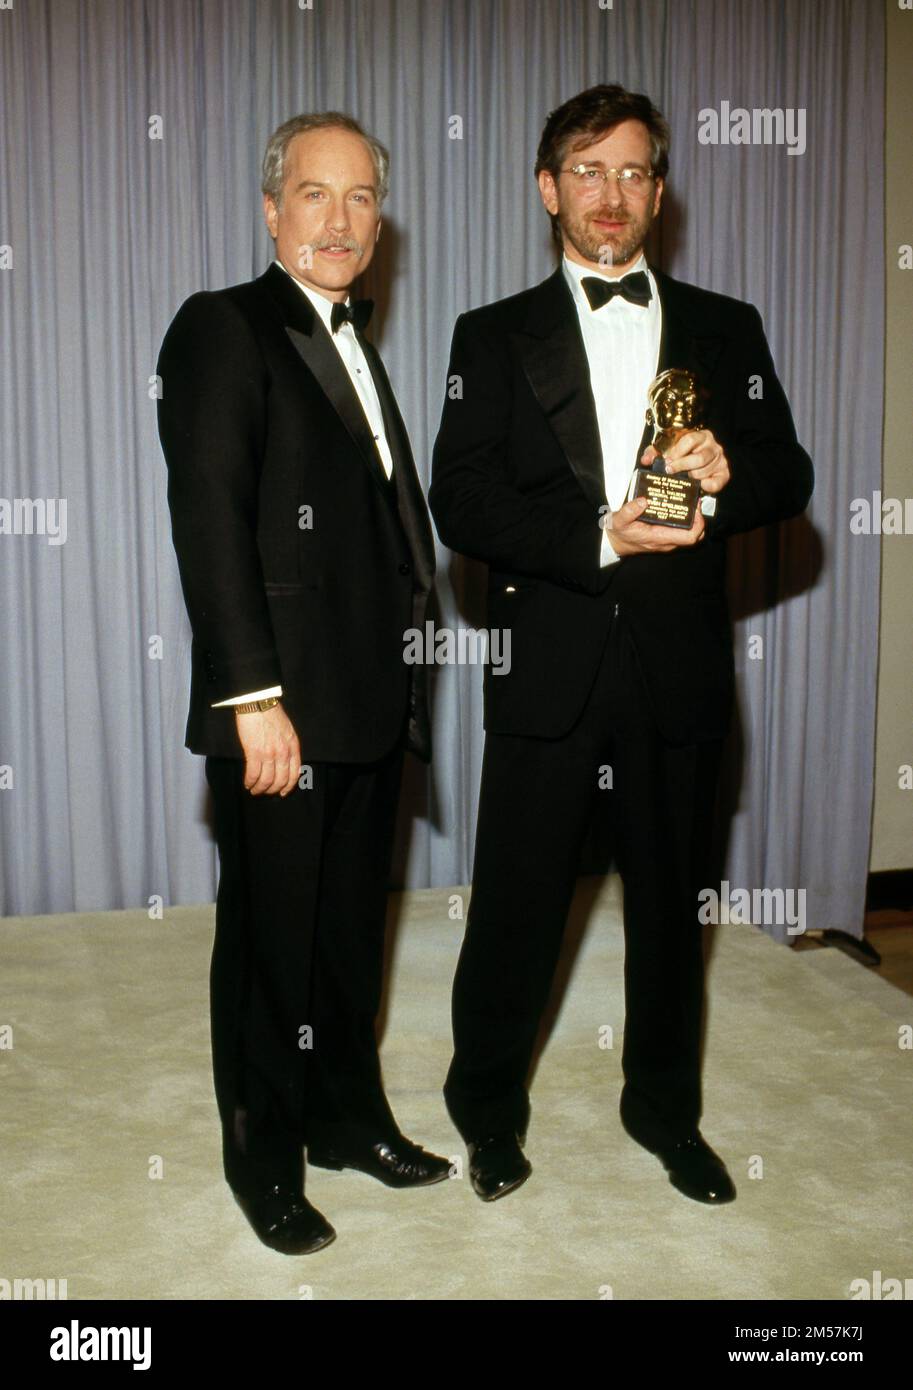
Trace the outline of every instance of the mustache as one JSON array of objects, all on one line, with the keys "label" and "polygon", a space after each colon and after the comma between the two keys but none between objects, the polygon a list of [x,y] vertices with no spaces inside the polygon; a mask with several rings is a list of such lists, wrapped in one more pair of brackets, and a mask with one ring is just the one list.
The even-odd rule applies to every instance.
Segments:
[{"label": "mustache", "polygon": [[363,251],[363,246],[352,237],[325,237],[318,241],[311,244],[314,251],[318,250],[327,249],[331,247],[347,249],[355,252],[360,256]]}]

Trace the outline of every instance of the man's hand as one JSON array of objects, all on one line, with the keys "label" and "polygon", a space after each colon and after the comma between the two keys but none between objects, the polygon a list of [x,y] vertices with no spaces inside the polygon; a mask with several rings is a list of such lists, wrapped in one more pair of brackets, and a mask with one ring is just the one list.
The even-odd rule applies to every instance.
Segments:
[{"label": "man's hand", "polygon": [[[671,476],[684,471],[701,482],[702,493],[717,494],[727,485],[731,476],[728,460],[721,446],[710,430],[702,429],[684,433],[668,451],[665,456]],[[649,464],[657,455],[657,451],[650,444],[642,455],[642,463]]]},{"label": "man's hand", "polygon": [[605,519],[605,529],[614,550],[621,556],[653,552],[666,553],[685,546],[693,546],[703,539],[705,522],[699,507],[696,511],[694,521],[690,530],[643,522],[638,519],[648,503],[646,498],[637,498],[622,505],[616,512],[608,514]]},{"label": "man's hand", "polygon": [[[691,530],[639,522],[638,518],[646,506],[646,499],[640,498],[627,503],[606,519],[605,528],[616,554],[623,555],[653,551],[669,552],[679,547],[696,544],[704,538],[705,531],[703,515],[698,507]],[[686,431],[665,454],[670,476],[684,471],[700,482],[702,493],[718,494],[731,479],[728,458],[710,430]],[[641,464],[648,467],[659,453],[651,444],[641,454]]]},{"label": "man's hand", "polygon": [[278,793],[283,797],[296,788],[301,769],[300,747],[296,732],[280,703],[265,711],[235,714],[236,726],[245,757],[244,787],[253,795]]}]

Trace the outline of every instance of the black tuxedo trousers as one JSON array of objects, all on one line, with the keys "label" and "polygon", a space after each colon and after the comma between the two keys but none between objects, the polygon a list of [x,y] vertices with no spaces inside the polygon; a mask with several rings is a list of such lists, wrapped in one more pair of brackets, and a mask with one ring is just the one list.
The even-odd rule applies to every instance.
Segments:
[{"label": "black tuxedo trousers", "polygon": [[[621,604],[613,613],[594,681],[579,719],[566,735],[553,739],[487,733],[484,752],[471,901],[453,992],[454,1055],[444,1090],[448,1109],[464,1139],[506,1129],[525,1134],[530,1112],[526,1081],[541,1020],[551,987],[575,882],[579,855],[597,797],[609,797],[614,851],[623,881],[625,950],[624,1105],[645,1138],[661,1143],[697,1127],[701,1110],[700,1046],[704,975],[701,932],[695,909],[697,889],[709,883],[710,829],[722,740],[674,745],[665,741],[654,719],[626,616]],[[591,1020],[594,1048],[600,1025],[616,1022],[602,1015]],[[611,768],[611,789],[599,789],[607,768]]]},{"label": "black tuxedo trousers", "polygon": [[302,1146],[309,1140],[394,1138],[398,1130],[384,1094],[374,1026],[381,999],[386,899],[403,754],[402,738],[387,756],[371,764],[312,764],[313,786],[287,795],[252,795],[244,788],[242,759],[207,756],[206,774],[213,796],[220,867],[210,993],[214,1083],[222,1125],[225,1177],[241,1193],[283,1181],[300,1192],[304,1177]]}]

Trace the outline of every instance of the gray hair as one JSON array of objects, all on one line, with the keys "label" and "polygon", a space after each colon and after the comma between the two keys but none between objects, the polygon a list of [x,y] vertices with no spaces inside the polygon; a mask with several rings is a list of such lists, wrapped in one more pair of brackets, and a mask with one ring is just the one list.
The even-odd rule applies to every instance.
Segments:
[{"label": "gray hair", "polygon": [[261,191],[272,198],[277,208],[281,209],[282,191],[285,179],[285,164],[288,147],[294,137],[304,132],[316,129],[341,128],[356,134],[362,138],[370,151],[375,169],[375,186],[378,208],[383,204],[389,190],[389,152],[381,142],[365,131],[353,117],[337,111],[306,113],[292,117],[277,128],[268,141],[263,159]]}]

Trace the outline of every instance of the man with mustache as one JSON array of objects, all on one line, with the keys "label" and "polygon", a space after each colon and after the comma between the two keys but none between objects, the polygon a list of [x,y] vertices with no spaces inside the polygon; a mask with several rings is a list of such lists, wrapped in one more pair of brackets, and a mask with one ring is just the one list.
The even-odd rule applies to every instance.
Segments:
[{"label": "man with mustache", "polygon": [[[777,377],[756,308],[675,280],[648,264],[641,248],[660,206],[668,165],[669,127],[647,97],[605,84],[580,93],[548,116],[534,172],[563,260],[555,273],[535,288],[461,315],[454,330],[446,400],[434,453],[430,506],[443,543],[488,565],[488,627],[511,629],[511,673],[485,677],[485,742],[470,912],[453,989],[454,1054],[444,1090],[449,1112],[468,1145],[472,1186],[485,1201],[501,1197],[527,1180],[532,1168],[523,1150],[530,1112],[526,1080],[574,888],[579,853],[597,795],[611,797],[614,854],[624,883],[626,1009],[620,1118],[630,1136],[661,1159],[674,1186],[694,1200],[721,1204],[736,1196],[731,1177],[699,1131],[703,965],[698,890],[712,880],[708,850],[714,790],[734,693],[732,643],[723,584],[726,536],[798,514],[812,494],[813,473]],[[656,457],[643,422],[649,384],[665,368],[691,369],[710,392],[706,428],[689,430],[666,454],[671,470],[699,480],[705,498],[689,530],[645,522],[643,499],[627,501],[634,465]]]},{"label": "man with mustache", "polygon": [[270,136],[263,163],[263,209],[277,257],[254,282],[191,296],[167,331],[160,357],[159,431],[168,467],[173,538],[193,634],[191,703],[185,745],[206,757],[221,867],[211,974],[212,1047],[226,1178],[262,1242],[286,1254],[310,1253],[334,1239],[333,1226],[303,1197],[303,1144],[312,1166],[358,1169],[395,1188],[427,1185],[448,1177],[449,1164],[401,1135],[384,1092],[374,1030],[381,992],[386,897],[404,748],[429,761],[431,740],[421,667],[403,663],[403,631],[422,622],[435,564],[430,524],[402,419],[378,353],[363,333],[371,303],[349,300],[350,287],[372,260],[388,178],[388,151],[346,114],[331,112],[294,116]]}]

